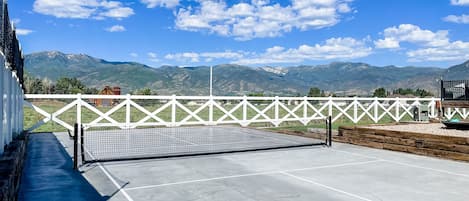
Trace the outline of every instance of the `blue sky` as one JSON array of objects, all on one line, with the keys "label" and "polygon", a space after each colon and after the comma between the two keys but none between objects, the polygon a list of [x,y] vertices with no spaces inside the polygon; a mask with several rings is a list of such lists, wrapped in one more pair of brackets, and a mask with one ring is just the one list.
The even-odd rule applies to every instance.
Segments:
[{"label": "blue sky", "polygon": [[193,66],[232,63],[253,66],[293,66],[307,64],[324,64],[336,61],[366,62],[373,65],[422,66],[446,67],[469,60],[469,0],[293,0],[289,1],[259,0],[223,1],[215,0],[54,0],[9,0],[10,17],[14,20],[25,53],[54,50],[70,53],[82,53],[112,61],[134,61],[157,67],[163,65]]}]

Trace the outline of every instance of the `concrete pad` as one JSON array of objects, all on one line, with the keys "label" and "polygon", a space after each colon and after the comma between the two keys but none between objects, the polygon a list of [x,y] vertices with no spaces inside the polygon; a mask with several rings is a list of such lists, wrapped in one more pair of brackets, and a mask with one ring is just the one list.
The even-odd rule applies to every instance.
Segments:
[{"label": "concrete pad", "polygon": [[62,200],[73,201],[102,200],[108,199],[102,196],[84,179],[80,173],[72,169],[72,161],[70,157],[52,133],[40,133],[30,135],[27,151],[27,156],[21,182],[19,196],[19,201],[64,201]]},{"label": "concrete pad", "polygon": [[186,201],[195,200],[218,201],[234,201],[238,200],[249,201],[263,201],[282,200],[287,201],[291,200],[304,201],[319,200],[342,201],[353,201],[359,199],[343,194],[338,194],[332,191],[319,186],[310,184],[281,174],[266,175],[238,177],[220,180],[216,180],[176,185],[171,185],[141,189],[127,190],[134,200],[175,200]]},{"label": "concrete pad", "polygon": [[[291,149],[261,152],[252,152],[240,154],[231,154],[202,157],[196,157],[180,158],[165,160],[155,160],[135,163],[131,161],[127,162],[111,163],[105,163],[105,167],[111,174],[116,175],[119,180],[124,181],[130,181],[128,187],[166,183],[210,178],[246,174],[259,172],[280,171],[291,169],[316,167],[321,166],[340,165],[346,163],[350,163],[363,162],[372,160],[361,157],[352,157],[339,153],[329,151],[325,148],[311,148],[309,149]],[[152,175],[148,177],[141,177],[141,175]]]},{"label": "concrete pad", "polygon": [[[213,155],[132,161],[98,163],[88,164],[82,167],[82,175],[99,194],[101,198],[117,201],[162,200],[174,200],[235,201],[240,200],[257,201],[278,200],[301,201],[305,200],[338,201],[353,200],[372,201],[394,201],[469,200],[469,163],[458,162],[383,150],[374,149],[345,144],[335,143],[332,148],[319,146],[313,147]],[[70,146],[69,138],[65,136],[59,136],[64,146]],[[54,180],[60,180],[62,174],[56,173],[52,175],[43,175]],[[50,197],[56,191],[51,190]],[[33,180],[30,176],[27,182]]]},{"label": "concrete pad", "polygon": [[[469,178],[455,171],[469,168],[469,164],[406,154],[366,148],[343,144],[335,144],[334,148],[289,149],[285,150],[228,154],[203,157],[191,157],[166,160],[151,160],[135,162],[103,163],[107,171],[117,179],[121,181],[127,181],[128,185],[123,188],[132,200],[276,200],[414,200],[467,200],[469,195],[466,188],[469,184]],[[406,163],[416,161],[426,167]]]},{"label": "concrete pad", "polygon": [[425,200],[429,201],[433,200],[437,201],[446,200],[458,201],[469,200],[469,192],[466,190],[469,185],[469,177],[456,177],[447,173],[414,167],[410,167],[389,162],[383,161],[361,165],[351,168],[346,166],[327,169],[308,170],[291,173],[296,176],[319,183],[372,200],[395,200],[406,201]]},{"label": "concrete pad", "polygon": [[469,163],[465,162],[456,161],[437,158],[423,156],[406,153],[391,151],[387,150],[367,148],[355,145],[335,143],[331,150],[337,152],[347,155],[355,157],[362,157],[370,159],[379,159],[398,164],[410,166],[424,167],[426,168],[452,172],[456,174],[469,175],[469,170],[468,165]]}]

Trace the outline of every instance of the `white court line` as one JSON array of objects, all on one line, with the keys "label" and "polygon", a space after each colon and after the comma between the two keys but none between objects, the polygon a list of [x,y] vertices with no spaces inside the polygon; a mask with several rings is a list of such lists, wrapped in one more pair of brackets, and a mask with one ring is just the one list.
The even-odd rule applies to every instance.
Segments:
[{"label": "white court line", "polygon": [[239,178],[243,177],[256,176],[274,174],[281,174],[285,172],[293,172],[309,170],[310,170],[339,167],[347,166],[360,165],[372,163],[382,161],[380,160],[371,160],[373,161],[356,162],[346,163],[334,165],[319,166],[306,168],[301,168],[285,170],[270,171],[253,173],[228,176],[218,177],[203,179],[185,181],[169,183],[153,185],[142,186],[138,187],[126,188],[125,189],[129,191],[134,190],[160,187],[177,185],[193,183],[198,183],[210,181],[220,180],[234,178]]},{"label": "white court line", "polygon": [[469,178],[469,175],[457,173],[445,170],[438,169],[420,166],[418,165],[414,165],[402,162],[401,162],[390,160],[380,158],[357,153],[346,151],[331,149],[332,150],[338,152],[346,153],[349,154],[363,157],[371,159],[381,160],[382,161],[396,164],[405,166],[417,168],[422,169],[429,170],[442,173],[458,176]]},{"label": "white court line", "polygon": [[[106,169],[104,168],[100,162],[97,163],[98,166],[101,170],[110,180],[118,190],[118,192],[120,191],[128,201],[134,201],[130,196],[125,190],[125,189],[120,186],[119,185]],[[94,161],[94,159],[93,155],[86,150],[85,150],[88,154]]]},{"label": "white court line", "polygon": [[362,197],[358,195],[341,190],[327,185],[316,182],[311,180],[294,175],[286,172],[282,172],[281,174],[297,179],[302,181],[316,185],[330,190],[344,194],[361,200],[368,201],[372,201],[372,200]]}]

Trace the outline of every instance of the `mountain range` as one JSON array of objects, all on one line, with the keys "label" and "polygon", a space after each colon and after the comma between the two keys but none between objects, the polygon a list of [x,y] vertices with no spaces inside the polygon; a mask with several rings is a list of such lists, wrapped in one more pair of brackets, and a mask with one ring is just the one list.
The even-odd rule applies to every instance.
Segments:
[{"label": "mountain range", "polygon": [[[374,66],[365,63],[335,62],[324,65],[308,65],[285,67],[252,67],[230,64],[216,65],[213,69],[213,77],[214,95],[242,95],[261,92],[267,95],[305,95],[310,87],[317,87],[323,90],[344,95],[370,95],[374,89],[381,87],[389,89],[400,88],[426,89],[438,95],[439,84],[437,80],[441,78],[448,79],[469,79],[469,60],[465,63],[447,68],[423,67],[406,67],[386,66],[382,67]],[[172,66],[163,66],[156,68],[133,62],[112,62],[82,54],[66,54],[55,51],[33,53],[25,56],[25,69],[30,75],[41,78],[47,78],[54,81],[61,77],[76,77],[88,86],[102,88],[107,85],[112,86],[120,86],[124,94],[147,86],[161,95],[207,95],[209,86],[209,67],[205,66],[184,67]]]}]

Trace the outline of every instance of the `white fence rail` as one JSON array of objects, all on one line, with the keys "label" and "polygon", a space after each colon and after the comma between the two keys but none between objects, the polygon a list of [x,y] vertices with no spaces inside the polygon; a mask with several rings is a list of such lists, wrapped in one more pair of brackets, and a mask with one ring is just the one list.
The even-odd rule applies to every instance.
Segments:
[{"label": "white fence rail", "polygon": [[4,146],[9,144],[13,139],[15,137],[21,133],[23,129],[23,105],[21,104],[23,99],[23,90],[18,78],[16,72],[11,70],[10,66],[6,63],[4,55],[0,53],[0,66],[1,70],[0,78],[0,82],[2,86],[0,88],[0,94],[2,94],[2,98],[0,98],[0,110],[2,117],[2,121],[0,125],[0,155],[4,150]]},{"label": "white fence rail", "polygon": [[[122,95],[117,96],[103,95],[41,95],[27,94],[23,105],[29,107],[44,117],[26,130],[33,130],[48,122],[52,121],[70,130],[73,128],[73,123],[62,120],[60,116],[68,111],[73,110],[75,116],[73,121],[88,126],[117,126],[121,128],[130,128],[138,126],[164,126],[171,127],[187,125],[207,125],[238,124],[242,126],[246,126],[256,123],[267,123],[278,126],[285,122],[298,122],[305,125],[314,120],[332,116],[333,122],[344,118],[354,123],[367,120],[375,123],[385,120],[397,122],[413,118],[412,107],[423,105],[428,107],[429,118],[438,117],[438,111],[435,107],[437,98],[364,98],[356,97],[348,98],[326,97],[251,97],[213,96],[156,96]],[[34,103],[43,100],[59,100],[68,103],[52,112],[48,112]],[[469,112],[464,109],[447,109],[445,116],[451,118],[456,115],[465,119],[469,116]],[[98,107],[93,104],[93,100],[98,100],[116,103],[108,107]],[[91,112],[96,117],[89,117]]]}]

